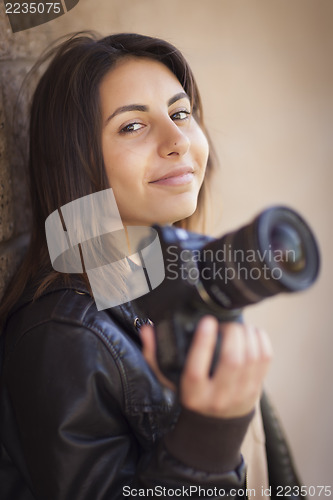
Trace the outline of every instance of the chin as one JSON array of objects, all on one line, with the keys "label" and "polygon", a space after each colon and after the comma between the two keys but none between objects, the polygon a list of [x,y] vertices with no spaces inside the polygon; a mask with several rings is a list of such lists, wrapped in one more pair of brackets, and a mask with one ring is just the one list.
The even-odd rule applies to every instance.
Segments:
[{"label": "chin", "polygon": [[197,207],[197,202],[190,204],[186,207],[182,207],[182,210],[178,210],[173,213],[169,213],[168,221],[164,222],[167,223],[172,224],[178,222],[187,218],[194,214],[195,211]]}]

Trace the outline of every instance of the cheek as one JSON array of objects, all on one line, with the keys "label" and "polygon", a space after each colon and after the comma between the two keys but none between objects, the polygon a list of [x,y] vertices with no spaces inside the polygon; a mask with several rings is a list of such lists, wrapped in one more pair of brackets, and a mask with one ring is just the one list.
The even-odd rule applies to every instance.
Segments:
[{"label": "cheek", "polygon": [[124,181],[130,182],[133,177],[133,174],[135,170],[135,162],[133,158],[134,155],[122,148],[113,147],[112,149],[108,148],[103,150],[103,156],[106,173],[111,187],[118,185],[123,185]]},{"label": "cheek", "polygon": [[205,171],[207,164],[209,153],[209,146],[208,141],[205,135],[199,126],[198,127],[194,134],[192,139],[193,149],[193,153],[195,156],[199,166],[203,172]]}]

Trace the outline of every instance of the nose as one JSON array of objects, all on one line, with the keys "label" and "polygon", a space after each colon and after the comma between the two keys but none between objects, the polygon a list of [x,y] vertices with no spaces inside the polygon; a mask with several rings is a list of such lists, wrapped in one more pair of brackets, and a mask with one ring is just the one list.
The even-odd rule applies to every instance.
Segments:
[{"label": "nose", "polygon": [[161,123],[159,134],[158,152],[160,156],[164,157],[181,156],[185,155],[188,151],[190,147],[190,140],[184,131],[174,121],[169,118],[167,122],[166,120],[163,125]]}]

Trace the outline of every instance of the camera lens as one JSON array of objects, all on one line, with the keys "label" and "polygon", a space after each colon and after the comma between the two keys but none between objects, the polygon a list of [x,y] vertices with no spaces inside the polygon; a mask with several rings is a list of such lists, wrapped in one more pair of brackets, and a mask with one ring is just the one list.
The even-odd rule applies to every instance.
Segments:
[{"label": "camera lens", "polygon": [[224,259],[221,263],[217,258],[213,259],[209,262],[204,262],[205,267],[199,262],[201,273],[206,275],[201,284],[210,297],[225,308],[231,309],[252,304],[281,292],[292,292],[306,289],[314,282],[318,274],[319,266],[319,251],[312,231],[303,219],[294,211],[284,206],[270,207],[262,212],[249,224],[214,241],[208,243],[205,247],[203,254],[209,250],[215,257],[223,250]]},{"label": "camera lens", "polygon": [[306,263],[304,246],[299,232],[295,228],[288,224],[284,223],[280,223],[273,227],[270,238],[273,252],[276,257],[276,260],[282,268],[288,272],[295,273],[302,271],[305,267]]}]

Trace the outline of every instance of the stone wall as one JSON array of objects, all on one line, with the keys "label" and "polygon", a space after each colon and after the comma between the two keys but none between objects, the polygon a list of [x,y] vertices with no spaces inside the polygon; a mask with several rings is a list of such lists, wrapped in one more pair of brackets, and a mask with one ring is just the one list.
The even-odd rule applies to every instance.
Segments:
[{"label": "stone wall", "polygon": [[23,80],[39,54],[46,47],[49,37],[48,33],[43,27],[37,30],[28,30],[13,34],[7,17],[4,12],[4,6],[1,1],[0,6],[0,297],[4,292],[5,288],[22,257],[28,241],[29,217],[29,207],[28,184],[26,172],[27,113],[28,101],[28,95],[24,92],[19,96]]}]

